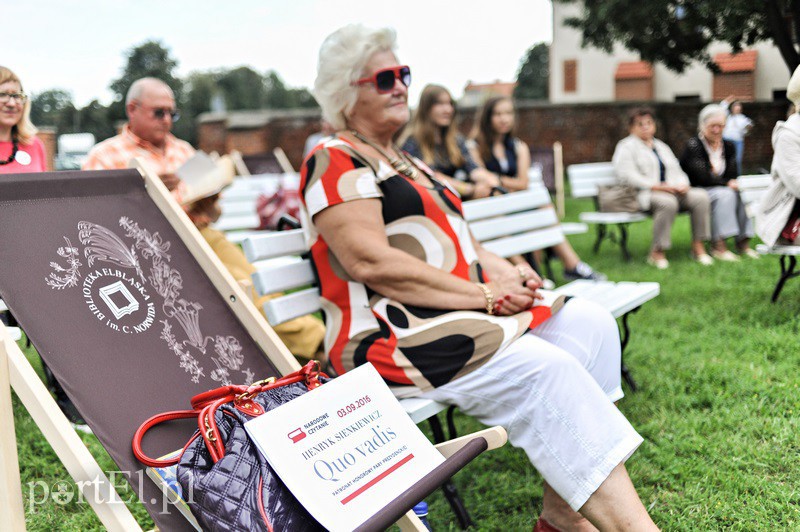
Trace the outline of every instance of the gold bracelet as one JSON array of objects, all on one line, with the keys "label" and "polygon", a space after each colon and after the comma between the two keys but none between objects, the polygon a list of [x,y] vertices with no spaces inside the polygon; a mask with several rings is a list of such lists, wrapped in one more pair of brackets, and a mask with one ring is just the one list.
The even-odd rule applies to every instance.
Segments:
[{"label": "gold bracelet", "polygon": [[494,315],[494,305],[495,299],[493,294],[490,288],[486,284],[482,283],[474,283],[479,287],[483,293],[486,301],[486,309],[487,314]]}]

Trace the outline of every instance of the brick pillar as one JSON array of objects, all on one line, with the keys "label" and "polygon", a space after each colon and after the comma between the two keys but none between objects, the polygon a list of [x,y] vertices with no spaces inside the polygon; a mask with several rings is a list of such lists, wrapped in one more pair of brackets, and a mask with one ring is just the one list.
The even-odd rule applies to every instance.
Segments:
[{"label": "brick pillar", "polygon": [[48,171],[53,171],[55,167],[55,158],[57,149],[56,136],[56,130],[52,127],[39,127],[38,130],[37,136],[42,142],[44,146],[46,155],[46,167]]}]

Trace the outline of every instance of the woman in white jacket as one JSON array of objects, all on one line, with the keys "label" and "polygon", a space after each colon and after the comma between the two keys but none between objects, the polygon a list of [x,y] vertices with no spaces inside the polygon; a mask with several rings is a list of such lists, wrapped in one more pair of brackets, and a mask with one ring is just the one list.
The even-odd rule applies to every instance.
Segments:
[{"label": "woman in white jacket", "polygon": [[710,207],[708,195],[703,189],[690,187],[689,180],[669,146],[654,137],[656,128],[653,111],[648,108],[636,108],[629,113],[629,136],[618,142],[612,159],[616,176],[620,183],[638,189],[638,198],[641,209],[650,212],[654,217],[653,240],[647,262],[659,269],[665,269],[670,265],[664,252],[671,248],[671,228],[678,212],[688,211],[691,217],[692,237],[692,252],[695,259],[703,265],[709,265],[714,262],[706,252],[705,243],[710,237]]},{"label": "woman in white jacket", "polygon": [[[800,215],[800,115],[796,112],[785,121],[778,121],[773,131],[772,138],[774,153],[771,170],[773,181],[759,204],[756,220],[756,232],[765,244],[771,246],[777,244],[800,244],[800,239],[796,233],[790,236],[787,231],[785,236],[781,235],[789,220]],[[796,109],[800,109],[800,66],[794,73],[787,87],[787,98],[794,103]]]}]

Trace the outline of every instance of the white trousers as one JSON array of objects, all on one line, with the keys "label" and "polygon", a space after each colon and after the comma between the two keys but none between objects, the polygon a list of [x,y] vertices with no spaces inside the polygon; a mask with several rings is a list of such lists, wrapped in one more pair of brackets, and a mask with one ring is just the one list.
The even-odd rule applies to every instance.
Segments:
[{"label": "white trousers", "polygon": [[578,510],[618,464],[626,460],[643,440],[612,402],[623,397],[620,381],[620,338],[614,318],[599,305],[580,299],[572,299],[554,316],[513,343],[480,368],[454,381],[426,393],[421,396],[455,406],[487,425],[501,425],[507,430],[511,444],[524,449],[533,465],[553,488],[573,509]]}]

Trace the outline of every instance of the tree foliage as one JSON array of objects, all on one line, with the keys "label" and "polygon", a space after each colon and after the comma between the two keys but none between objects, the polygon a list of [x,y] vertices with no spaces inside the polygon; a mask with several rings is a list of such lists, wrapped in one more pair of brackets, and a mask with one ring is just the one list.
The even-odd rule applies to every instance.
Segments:
[{"label": "tree foliage", "polygon": [[163,44],[157,41],[147,41],[126,51],[126,63],[119,78],[112,81],[109,86],[114,93],[116,99],[108,106],[103,106],[96,99],[81,109],[76,108],[69,92],[59,89],[51,89],[33,96],[31,117],[33,124],[56,127],[58,133],[91,132],[99,142],[115,134],[115,124],[126,119],[124,99],[133,81],[143,77],[154,77],[162,80],[173,89],[182,119],[172,127],[175,135],[192,143],[197,141],[197,116],[212,109],[212,101],[219,101],[229,110],[278,109],[316,107],[316,102],[306,88],[288,88],[276,72],[270,71],[263,75],[247,66],[190,73],[184,80],[177,77],[175,73],[178,63]]},{"label": "tree foliage", "polygon": [[518,99],[539,99],[543,100],[548,98],[549,62],[549,45],[543,42],[536,44],[529,49],[523,59],[517,74],[517,85],[514,91],[514,97]]},{"label": "tree foliage", "polygon": [[[694,61],[700,61],[713,70],[717,69],[708,52],[708,45],[716,40],[728,43],[735,52],[761,41],[773,41],[791,73],[800,63],[800,55],[793,35],[800,35],[800,0],[766,0],[762,1],[744,0],[654,0],[642,1],[620,0],[584,0],[579,15],[566,20],[566,24],[582,32],[584,46],[591,45],[611,53],[616,42],[631,50],[638,52],[643,60],[662,63],[673,71],[682,72]],[[556,0],[562,3],[575,3],[580,0]]]},{"label": "tree foliage", "polygon": [[173,74],[179,63],[170,56],[169,50],[159,41],[150,40],[132,48],[126,52],[126,64],[120,77],[110,83],[109,88],[114,92],[115,98],[109,108],[110,117],[113,121],[124,120],[126,116],[124,101],[128,90],[135,80],[145,77],[153,77],[164,81],[174,92],[178,102],[182,91],[182,81]]},{"label": "tree foliage", "polygon": [[68,128],[72,125],[76,110],[72,100],[72,96],[70,92],[60,89],[51,89],[33,95],[31,102],[31,121],[36,125],[57,127],[57,129]]}]

